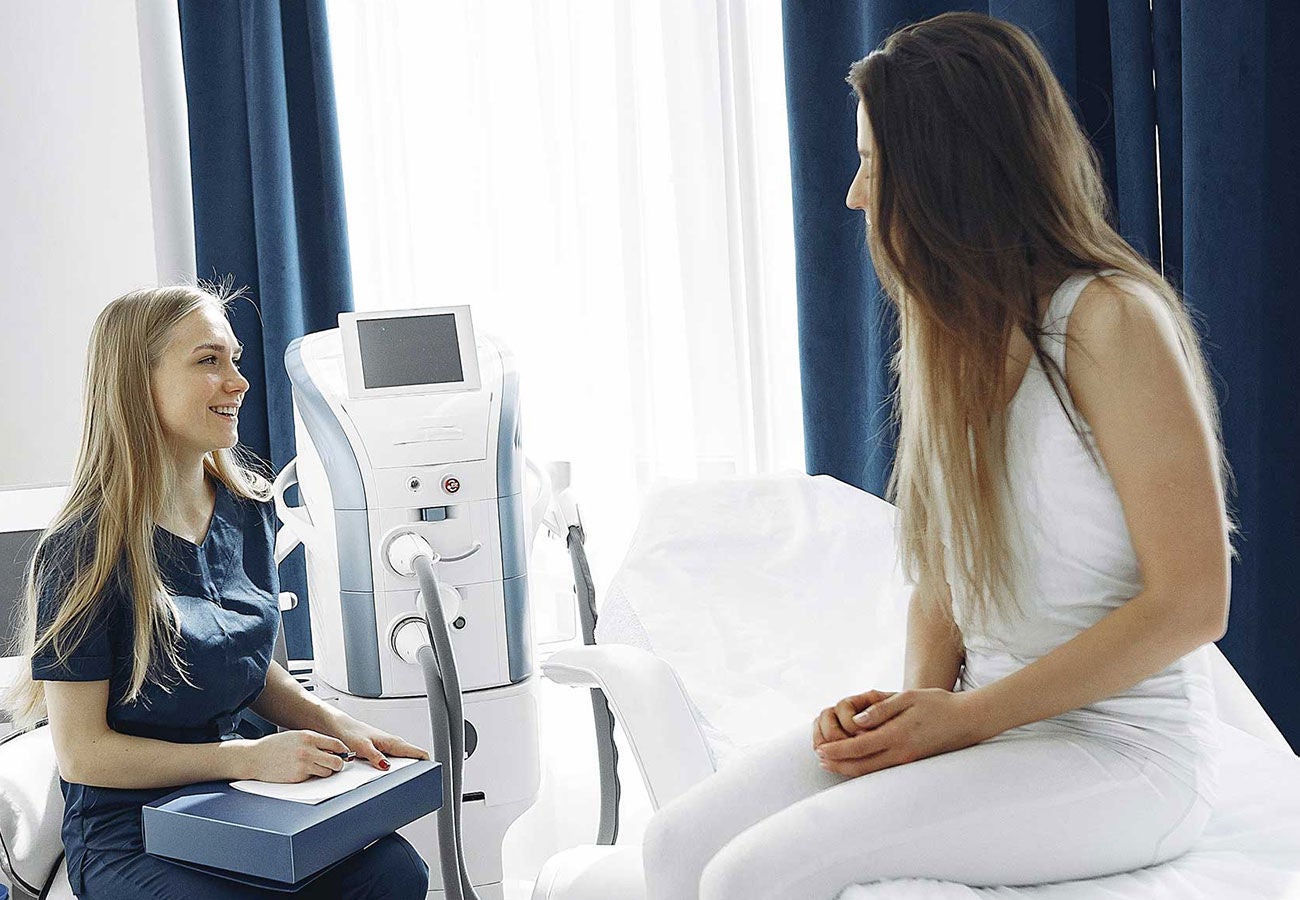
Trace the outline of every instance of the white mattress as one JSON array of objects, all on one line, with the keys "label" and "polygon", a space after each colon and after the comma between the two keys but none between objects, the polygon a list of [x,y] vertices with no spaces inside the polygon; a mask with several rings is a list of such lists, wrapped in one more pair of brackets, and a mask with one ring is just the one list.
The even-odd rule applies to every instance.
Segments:
[{"label": "white mattress", "polygon": [[1088,900],[1289,900],[1300,897],[1300,757],[1280,751],[1233,727],[1222,724],[1225,754],[1222,760],[1220,801],[1203,837],[1192,851],[1173,861],[1135,871],[1088,880],[1038,886],[973,888],[950,882],[927,879],[907,879],[850,887],[841,893],[839,900]]}]

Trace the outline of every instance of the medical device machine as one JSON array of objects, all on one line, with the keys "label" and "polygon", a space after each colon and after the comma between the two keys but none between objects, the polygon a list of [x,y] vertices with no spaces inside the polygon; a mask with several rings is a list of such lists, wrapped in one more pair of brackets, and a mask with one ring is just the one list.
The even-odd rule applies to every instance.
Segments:
[{"label": "medical device machine", "polygon": [[[275,484],[275,503],[284,527],[276,546],[279,559],[301,540],[306,552],[317,692],[352,716],[425,747],[433,730],[435,754],[447,773],[444,809],[401,830],[431,865],[431,896],[502,898],[501,842],[509,825],[535,801],[540,783],[537,713],[527,585],[519,381],[510,351],[485,335],[476,339],[468,306],[341,314],[338,328],[308,335],[289,344],[285,359],[293,391],[297,458],[283,469]],[[290,505],[285,495],[296,483],[302,505]]]}]

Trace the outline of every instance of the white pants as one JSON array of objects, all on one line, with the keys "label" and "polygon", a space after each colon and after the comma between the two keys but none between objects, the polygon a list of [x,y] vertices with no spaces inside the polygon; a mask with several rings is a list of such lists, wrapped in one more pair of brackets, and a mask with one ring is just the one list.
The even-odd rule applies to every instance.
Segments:
[{"label": "white pants", "polygon": [[831,900],[849,885],[894,878],[934,878],[975,886],[1022,885],[1098,877],[1167,861],[1184,853],[1202,834],[1211,812],[1209,803],[1154,763],[1134,761],[1101,738],[1061,731],[1047,723],[1032,723],[971,747],[849,779],[823,770],[813,750],[810,723],[773,740],[741,751],[714,774],[657,812],[648,824],[643,845],[647,900]]}]

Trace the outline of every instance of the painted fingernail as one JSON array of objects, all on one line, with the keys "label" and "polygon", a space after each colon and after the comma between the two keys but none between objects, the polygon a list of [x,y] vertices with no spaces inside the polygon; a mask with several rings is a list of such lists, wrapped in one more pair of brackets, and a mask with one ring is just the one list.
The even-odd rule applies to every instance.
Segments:
[{"label": "painted fingernail", "polygon": [[390,766],[389,762],[385,759],[381,759],[379,763],[380,768],[384,770],[389,770]]}]

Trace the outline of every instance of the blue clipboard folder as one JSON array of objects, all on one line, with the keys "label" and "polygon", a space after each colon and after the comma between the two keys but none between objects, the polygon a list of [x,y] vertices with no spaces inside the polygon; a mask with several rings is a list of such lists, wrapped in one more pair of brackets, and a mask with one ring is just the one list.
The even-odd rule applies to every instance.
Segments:
[{"label": "blue clipboard folder", "polygon": [[431,761],[419,761],[315,805],[257,795],[234,789],[224,782],[209,782],[188,786],[144,806],[142,819],[146,853],[178,864],[257,887],[291,892],[376,840],[442,806],[442,765]]}]

